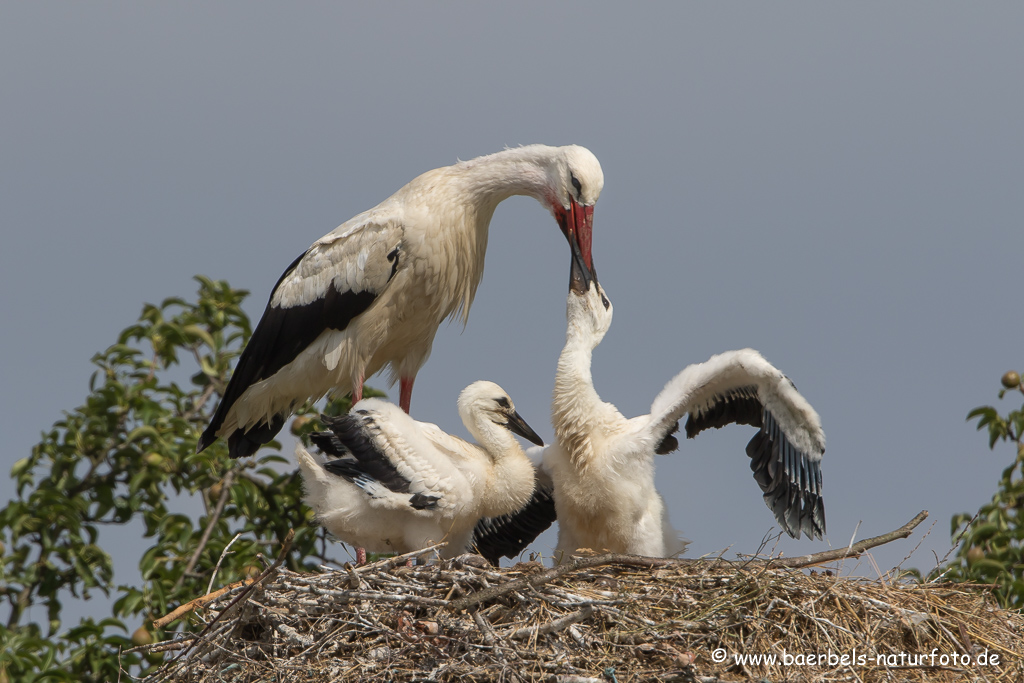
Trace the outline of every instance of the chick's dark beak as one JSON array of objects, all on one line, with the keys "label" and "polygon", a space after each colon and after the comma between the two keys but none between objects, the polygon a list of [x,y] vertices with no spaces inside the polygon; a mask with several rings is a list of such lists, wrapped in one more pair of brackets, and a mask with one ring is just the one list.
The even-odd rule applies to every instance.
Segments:
[{"label": "chick's dark beak", "polygon": [[514,409],[507,414],[508,421],[505,426],[513,433],[539,446],[545,445],[542,439],[525,421]]}]

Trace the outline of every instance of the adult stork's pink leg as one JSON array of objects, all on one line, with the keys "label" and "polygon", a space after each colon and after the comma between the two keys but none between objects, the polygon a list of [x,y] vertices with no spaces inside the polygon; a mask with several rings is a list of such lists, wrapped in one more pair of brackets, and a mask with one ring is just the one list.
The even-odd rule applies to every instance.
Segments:
[{"label": "adult stork's pink leg", "polygon": [[354,405],[362,399],[364,379],[363,375],[361,372],[357,381],[353,383],[352,391],[351,404]]},{"label": "adult stork's pink leg", "polygon": [[410,407],[412,390],[415,377],[404,377],[400,378],[400,406],[402,410],[408,414],[410,413]]},{"label": "adult stork's pink leg", "polygon": [[356,555],[356,562],[357,566],[365,565],[367,562],[367,556],[366,549],[361,547],[355,547]]}]

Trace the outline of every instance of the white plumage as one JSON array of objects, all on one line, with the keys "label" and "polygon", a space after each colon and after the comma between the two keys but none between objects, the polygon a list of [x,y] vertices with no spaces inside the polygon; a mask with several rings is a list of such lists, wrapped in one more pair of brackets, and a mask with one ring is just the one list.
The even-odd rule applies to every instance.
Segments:
[{"label": "white plumage", "polygon": [[323,419],[331,431],[314,434],[313,439],[324,455],[313,455],[299,443],[295,453],[303,476],[307,502],[314,510],[320,523],[342,541],[375,552],[412,552],[437,542],[448,541],[441,557],[453,557],[468,550],[474,526],[480,518],[498,516],[518,510],[529,501],[534,490],[534,467],[512,434],[543,444],[542,439],[521,419],[507,393],[493,382],[477,381],[461,392],[458,402],[460,418],[477,443],[470,443],[444,432],[435,425],[414,420],[392,403],[372,398],[357,403],[348,415]]},{"label": "white plumage", "polygon": [[628,419],[598,396],[591,377],[591,355],[611,324],[612,305],[575,251],[567,309],[567,339],[559,360],[553,402],[553,419],[557,442],[544,450],[544,466],[552,477],[554,502],[559,524],[558,550],[570,553],[579,548],[664,557],[681,553],[685,545],[669,522],[664,503],[654,484],[654,456],[679,447],[673,435],[681,418],[689,414],[685,432],[691,438],[704,429],[736,422],[760,427],[747,448],[756,480],[782,528],[793,536],[821,537],[825,529],[819,467],[826,442],[818,415],[784,375],[751,349],[722,353],[703,363],[689,366],[670,381],[654,400],[650,414]]},{"label": "white plumage", "polygon": [[556,518],[551,477],[543,465],[544,452],[551,446],[534,446],[526,450],[526,454],[535,467],[535,482],[533,494],[527,503],[513,512],[498,516],[482,518],[474,527],[471,548],[489,560],[493,565],[498,566],[502,557],[517,558],[537,537],[554,523]]},{"label": "white plumage", "polygon": [[317,241],[287,269],[274,288],[262,318],[242,354],[213,418],[198,443],[200,451],[219,437],[226,437],[232,458],[249,455],[275,436],[296,406],[329,393],[353,392],[353,402],[359,401],[365,378],[385,368],[400,382],[400,406],[408,413],[414,378],[429,356],[437,327],[446,318],[460,316],[464,323],[483,272],[489,222],[498,203],[513,195],[531,195],[552,212],[567,239],[578,244],[587,266],[591,267],[593,206],[603,189],[603,173],[595,156],[584,147],[532,145],[508,150],[424,173],[374,208],[351,219]]}]

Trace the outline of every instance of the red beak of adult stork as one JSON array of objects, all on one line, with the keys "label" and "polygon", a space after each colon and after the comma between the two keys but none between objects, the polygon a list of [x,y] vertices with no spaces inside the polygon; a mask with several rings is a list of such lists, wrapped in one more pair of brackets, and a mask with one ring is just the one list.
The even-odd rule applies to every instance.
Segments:
[{"label": "red beak of adult stork", "polygon": [[571,235],[569,239],[572,253],[571,259],[570,280],[570,291],[581,296],[586,296],[590,288],[592,282],[597,282],[596,274],[584,264],[583,257],[580,249],[575,239]]},{"label": "red beak of adult stork", "polygon": [[564,208],[558,202],[554,203],[554,213],[557,221],[563,233],[573,249],[578,248],[585,264],[588,269],[593,270],[592,254],[593,206],[583,205],[571,198],[569,209]]}]

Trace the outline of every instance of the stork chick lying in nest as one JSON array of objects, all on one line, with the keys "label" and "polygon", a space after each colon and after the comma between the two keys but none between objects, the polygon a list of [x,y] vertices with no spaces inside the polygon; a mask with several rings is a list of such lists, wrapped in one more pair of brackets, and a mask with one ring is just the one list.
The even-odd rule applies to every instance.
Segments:
[{"label": "stork chick lying in nest", "polygon": [[316,456],[299,444],[295,453],[303,476],[307,502],[314,510],[320,523],[339,539],[354,546],[378,553],[409,553],[445,540],[447,544],[439,553],[446,559],[467,551],[474,526],[482,517],[495,517],[518,510],[531,499],[534,489],[534,467],[512,434],[543,446],[543,441],[519,415],[507,393],[493,382],[477,381],[461,391],[457,408],[465,426],[478,443],[470,443],[444,432],[435,425],[414,420],[396,405],[372,397],[356,403],[348,415],[321,418],[330,431],[314,433],[310,438],[324,455]]}]

